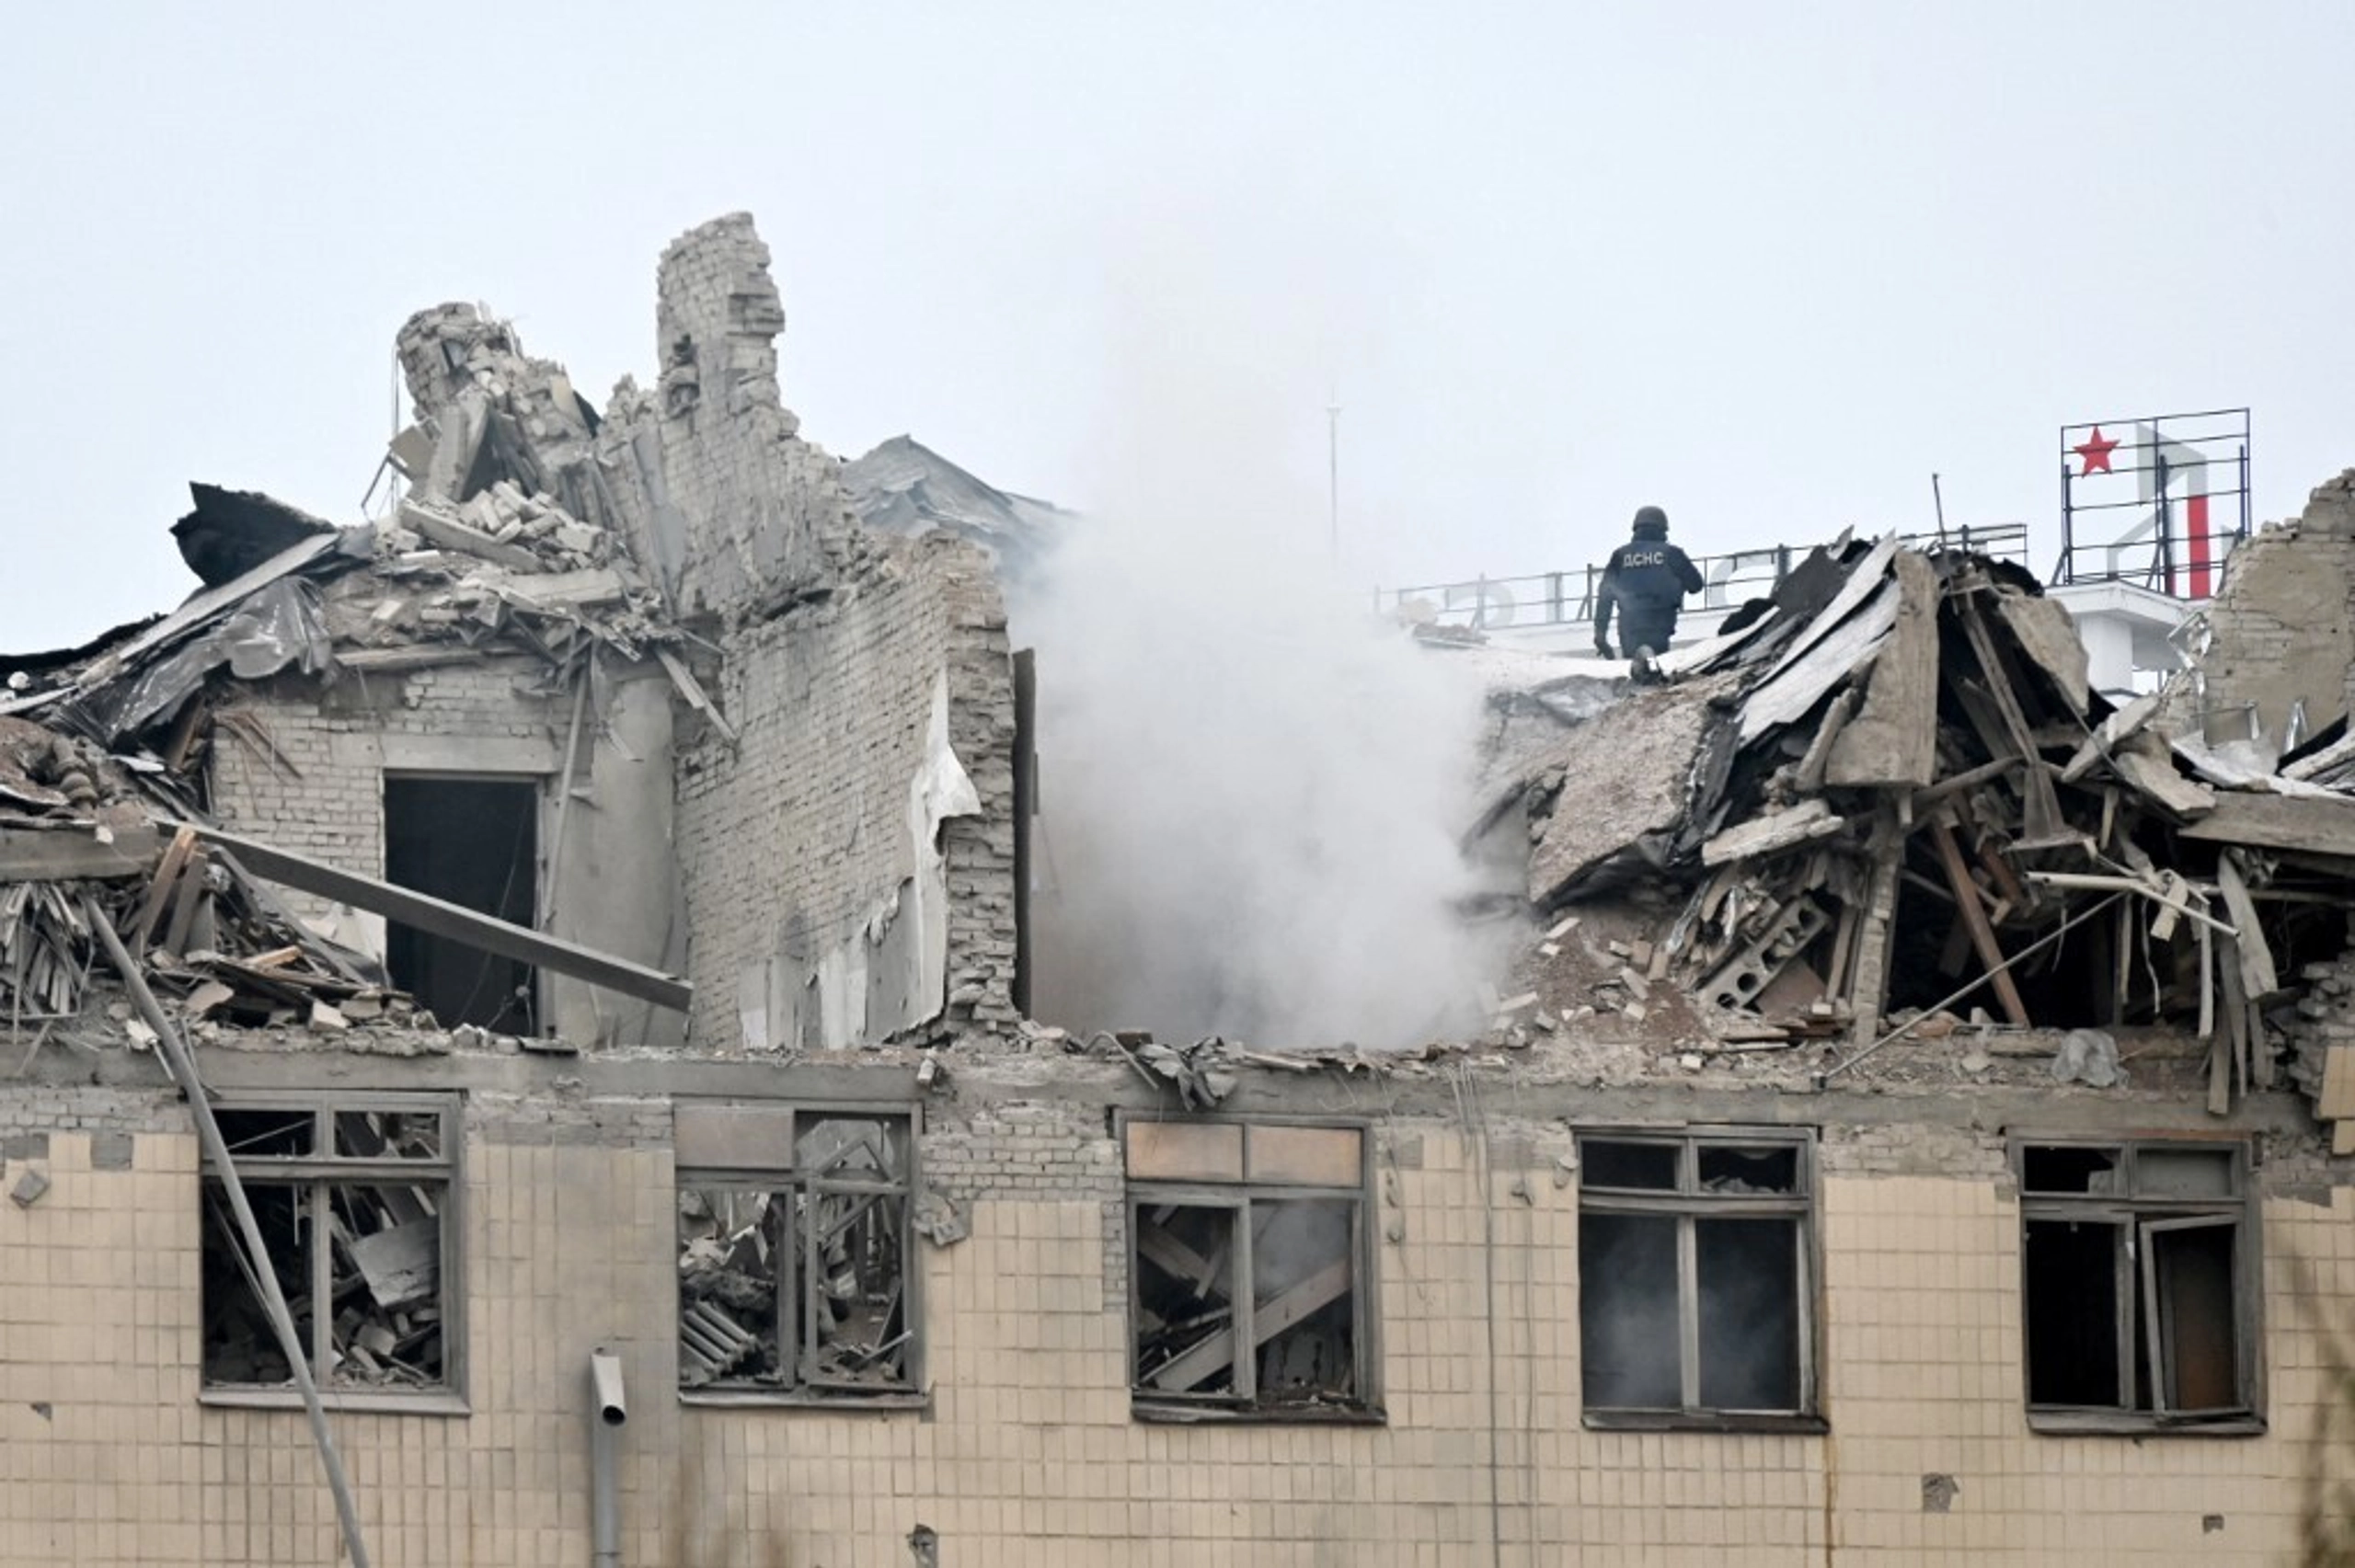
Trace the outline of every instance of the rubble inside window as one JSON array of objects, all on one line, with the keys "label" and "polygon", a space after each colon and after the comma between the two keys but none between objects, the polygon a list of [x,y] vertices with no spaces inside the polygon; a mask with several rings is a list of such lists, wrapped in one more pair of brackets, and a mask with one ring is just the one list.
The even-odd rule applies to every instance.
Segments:
[{"label": "rubble inside window", "polygon": [[1131,1185],[1132,1393],[1139,1414],[1191,1419],[1237,1413],[1300,1419],[1366,1414],[1374,1409],[1367,1345],[1362,1132],[1360,1127],[1139,1121],[1124,1128]]},{"label": "rubble inside window", "polygon": [[2239,1143],[2131,1143],[2111,1145],[2025,1144],[2019,1150],[2024,1255],[2022,1277],[2030,1425],[2048,1430],[2133,1430],[2162,1426],[2244,1428],[2255,1424],[2258,1359],[2254,1322],[2259,1276],[2245,1186],[2246,1152]]},{"label": "rubble inside window", "polygon": [[[684,1392],[787,1394],[844,1399],[911,1393],[918,1387],[915,1320],[909,1288],[913,1265],[913,1125],[907,1115],[803,1110],[772,1113],[778,1136],[741,1140],[723,1153],[732,1168],[682,1169],[678,1195],[679,1384]],[[697,1150],[691,1133],[682,1132],[682,1165],[692,1164]]]},{"label": "rubble inside window", "polygon": [[257,1267],[270,1266],[312,1356],[312,1373],[323,1388],[346,1391],[442,1392],[455,1388],[449,1351],[453,1300],[445,1283],[445,1232],[454,1185],[449,1141],[454,1107],[426,1096],[380,1103],[224,1107],[216,1114],[269,1250],[265,1261],[250,1257],[234,1221],[220,1177],[208,1174],[202,1185],[202,1376],[208,1391],[293,1390],[293,1377],[266,1314]]}]

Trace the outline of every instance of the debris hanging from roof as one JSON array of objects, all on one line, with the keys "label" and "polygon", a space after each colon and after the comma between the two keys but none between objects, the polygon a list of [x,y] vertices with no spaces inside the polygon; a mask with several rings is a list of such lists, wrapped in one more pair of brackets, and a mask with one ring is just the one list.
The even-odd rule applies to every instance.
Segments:
[{"label": "debris hanging from roof", "polygon": [[1759,1049],[1846,1038],[1829,1076],[1897,1038],[1936,1039],[1970,1026],[2094,1031],[2165,1024],[2209,1041],[2209,1105],[2221,1114],[2235,1093],[2273,1084],[2302,967],[2334,960],[2348,945],[2346,907],[2355,893],[2355,799],[2343,742],[2275,770],[2159,732],[2164,692],[2115,707],[2088,687],[2085,652],[2065,611],[2018,567],[1966,553],[1918,553],[1890,541],[1819,550],[1778,587],[1771,609],[1746,626],[1671,656],[1669,684],[1637,690],[1526,761],[1482,822],[1527,821],[1529,898],[1542,912],[1638,888],[1662,910],[1614,984],[1623,1010],[1637,1020],[1665,981],[1717,1039]]}]

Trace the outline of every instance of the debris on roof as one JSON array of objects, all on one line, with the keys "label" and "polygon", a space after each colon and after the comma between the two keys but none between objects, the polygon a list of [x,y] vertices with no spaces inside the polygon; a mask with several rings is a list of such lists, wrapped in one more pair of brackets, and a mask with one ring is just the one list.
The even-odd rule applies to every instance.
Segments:
[{"label": "debris on roof", "polygon": [[[2163,1024],[2208,1041],[2209,1104],[2222,1113],[2234,1093],[2275,1082],[2300,965],[2336,960],[2348,945],[2347,906],[2355,894],[2355,747],[2325,747],[2280,773],[2158,733],[2161,692],[2117,708],[2087,687],[2084,653],[2064,611],[2016,567],[1972,555],[1901,550],[1893,540],[1816,551],[1752,624],[1672,656],[1669,684],[1637,688],[1524,761],[1481,823],[1526,822],[1530,902],[1553,913],[1635,893],[1631,932],[1607,951],[1620,972],[1589,979],[1600,1004],[1641,1021],[1668,990],[1711,1037],[1756,1049],[1845,1039],[1825,1062],[1827,1077],[1901,1037],[1939,1038],[1964,1027],[2099,1031]],[[2299,1077],[2321,1079],[2301,1045]],[[1564,950],[1550,932],[1538,957]]]},{"label": "debris on roof", "polygon": [[843,467],[842,477],[860,522],[879,532],[909,535],[941,529],[982,545],[1013,577],[1024,574],[1052,544],[1056,529],[1070,520],[1070,515],[1050,503],[997,489],[903,434],[889,440]]}]

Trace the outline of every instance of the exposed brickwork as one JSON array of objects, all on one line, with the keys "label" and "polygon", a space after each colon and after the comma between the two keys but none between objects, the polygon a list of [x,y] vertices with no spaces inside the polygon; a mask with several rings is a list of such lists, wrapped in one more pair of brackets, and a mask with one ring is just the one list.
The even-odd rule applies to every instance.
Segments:
[{"label": "exposed brickwork", "polygon": [[[565,701],[538,690],[546,667],[525,658],[430,667],[396,675],[345,673],[329,688],[292,681],[232,688],[232,709],[258,718],[276,756],[224,728],[216,730],[212,773],[215,808],[224,827],[367,876],[383,875],[383,775],[404,766],[403,740],[431,744],[407,753],[410,768],[432,750],[448,748],[454,760],[465,757],[467,743],[497,743],[499,750],[476,751],[485,772],[516,771],[514,762],[536,755],[546,772],[559,754],[570,713]],[[322,909],[322,901],[290,893],[290,901],[309,914]]]},{"label": "exposed brickwork", "polygon": [[1827,1175],[1922,1175],[1984,1179],[2007,1190],[2012,1180],[2007,1142],[1999,1133],[1962,1127],[1892,1125],[1826,1128],[1819,1143],[1819,1165]]},{"label": "exposed brickwork", "polygon": [[2309,735],[2348,712],[2350,677],[2355,668],[2355,469],[2316,487],[2301,517],[2260,529],[2230,555],[2222,589],[2204,612],[2210,633],[2209,649],[2200,664],[2201,687],[2171,715],[2177,730],[2189,731],[2195,705],[2205,710],[2211,739],[2246,738],[2245,707],[2253,704],[2264,738],[2280,744],[2292,704],[2303,700]]},{"label": "exposed brickwork", "polygon": [[[2355,945],[2333,960],[2306,964],[2296,978],[2304,987],[2295,1005],[2295,1019],[2283,1032],[2290,1046],[2289,1075],[2292,1082],[2317,1102],[2321,1096],[2328,1050],[2336,1047],[2355,1047]],[[2355,918],[2350,918],[2350,941],[2355,943]]]},{"label": "exposed brickwork", "polygon": [[[780,401],[775,339],[786,325],[782,304],[768,269],[770,256],[745,213],[713,220],[680,237],[665,251],[659,269],[657,334],[661,367],[655,415],[661,456],[661,487],[684,531],[683,551],[648,539],[640,557],[666,565],[675,608],[683,614],[716,613],[731,619],[787,601],[825,575],[830,552],[853,532],[853,513],[834,459],[798,436],[798,420]],[[646,410],[633,398],[623,414]]]},{"label": "exposed brickwork", "polygon": [[980,815],[949,819],[942,828],[949,910],[948,1017],[952,1024],[1004,1024],[1017,1019],[1012,1001],[1016,956],[1014,753],[1017,740],[1012,663],[1003,597],[979,549],[945,534],[920,540],[916,550],[936,578],[948,623],[945,647],[949,681],[951,742],[980,797]]},{"label": "exposed brickwork", "polygon": [[[688,875],[691,940],[698,983],[693,1035],[711,1049],[742,1045],[738,1012],[740,978],[774,957],[789,978],[815,975],[829,962],[885,963],[890,925],[918,918],[902,887],[920,873],[910,790],[925,763],[929,725],[943,675],[948,680],[950,742],[981,795],[984,816],[945,824],[951,987],[959,1017],[1009,1020],[1012,963],[1012,691],[1002,611],[982,555],[971,544],[939,535],[903,548],[821,601],[742,628],[729,638],[718,698],[741,742],[732,746],[708,729],[681,755],[679,852]],[[803,1008],[799,1040],[816,1043],[814,1009]]]}]

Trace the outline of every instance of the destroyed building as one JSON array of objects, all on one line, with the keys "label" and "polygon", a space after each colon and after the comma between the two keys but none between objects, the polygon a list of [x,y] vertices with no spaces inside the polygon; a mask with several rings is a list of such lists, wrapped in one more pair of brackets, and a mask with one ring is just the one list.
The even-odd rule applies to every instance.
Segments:
[{"label": "destroyed building", "polygon": [[[1806,554],[1747,624],[1673,654],[1669,684],[1638,690],[1462,639],[1429,647],[1486,715],[1482,795],[1454,828],[1488,879],[1458,913],[1516,937],[1474,1033],[1388,1053],[1327,1039],[1157,1039],[1111,1020],[1028,1017],[1053,783],[1036,776],[1033,697],[1060,654],[1017,648],[1000,587],[1074,521],[900,441],[846,466],[804,438],[780,390],[781,303],[748,218],[684,235],[661,261],[652,375],[594,406],[505,324],[468,305],[422,311],[396,338],[416,422],[392,444],[398,501],[364,524],[203,484],[172,533],[201,586],[181,607],[73,649],[0,659],[0,1563],[373,1563],[1784,1562],[2280,1561],[2347,1468],[2332,1393],[2355,1268],[2355,972],[2344,651],[2319,645],[2296,690],[2245,692],[2273,635],[2355,593],[2342,480],[2242,551],[2204,624],[2203,681],[2118,706],[2090,689],[2069,618],[2015,566],[1854,539]],[[2250,702],[2255,727],[2185,722]]]}]

